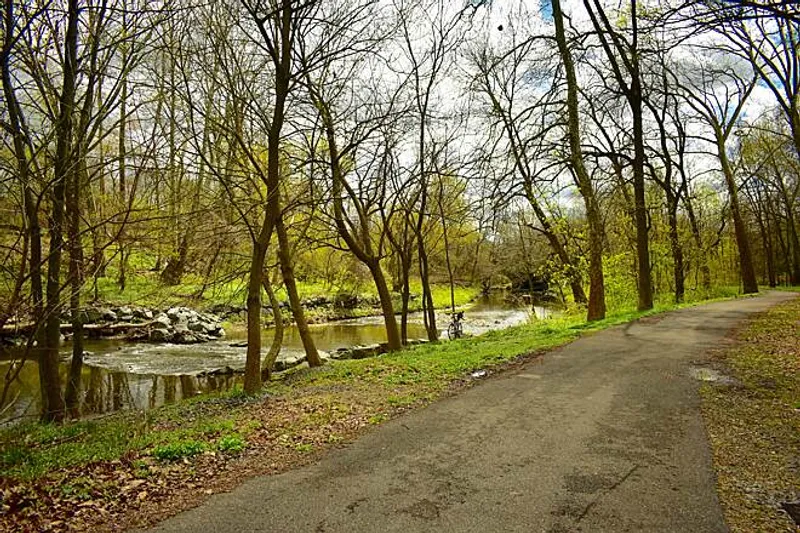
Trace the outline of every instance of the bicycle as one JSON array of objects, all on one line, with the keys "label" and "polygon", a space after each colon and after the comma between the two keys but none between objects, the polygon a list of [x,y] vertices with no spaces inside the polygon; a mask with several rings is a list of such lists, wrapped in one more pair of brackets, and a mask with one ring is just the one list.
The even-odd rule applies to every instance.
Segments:
[{"label": "bicycle", "polygon": [[462,321],[464,317],[464,312],[462,311],[457,312],[449,313],[452,317],[447,329],[447,334],[449,339],[452,340],[460,338],[463,336],[463,328]]}]

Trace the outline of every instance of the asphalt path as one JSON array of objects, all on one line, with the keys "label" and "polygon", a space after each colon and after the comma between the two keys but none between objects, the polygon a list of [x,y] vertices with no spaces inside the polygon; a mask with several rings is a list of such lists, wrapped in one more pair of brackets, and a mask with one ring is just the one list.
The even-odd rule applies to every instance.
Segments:
[{"label": "asphalt path", "polygon": [[501,374],[462,393],[386,423],[345,448],[330,453],[317,464],[278,475],[251,479],[231,492],[213,496],[201,506],[166,521],[151,531],[227,533],[263,532],[359,533],[420,532],[675,532],[698,533],[727,531],[715,492],[715,481],[707,437],[700,411],[699,384],[691,370],[704,362],[706,351],[724,344],[733,328],[751,315],[795,296],[772,291],[757,298],[741,299],[689,308],[588,335],[513,372]]}]

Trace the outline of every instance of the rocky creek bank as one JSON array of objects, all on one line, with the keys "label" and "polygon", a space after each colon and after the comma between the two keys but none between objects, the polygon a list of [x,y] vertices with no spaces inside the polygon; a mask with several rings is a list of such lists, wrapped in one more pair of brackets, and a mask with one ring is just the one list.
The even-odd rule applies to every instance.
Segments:
[{"label": "rocky creek bank", "polygon": [[[90,307],[81,311],[84,333],[88,339],[111,338],[142,342],[185,344],[196,344],[224,338],[225,332],[221,324],[222,319],[212,313],[203,313],[184,307],[174,307],[163,310],[134,306],[119,306],[117,307]],[[32,332],[36,324],[30,323],[5,325],[0,334],[5,342],[15,344],[25,341],[26,336]],[[68,311],[61,315],[61,332],[66,341],[72,334],[72,316]]]},{"label": "rocky creek bank", "polygon": [[[331,352],[319,351],[319,355],[325,361],[336,360],[362,359],[379,356],[388,353],[388,343],[377,343],[368,345],[359,345],[338,349]],[[303,353],[281,352],[275,362],[272,371],[281,372],[299,366],[308,361]],[[244,373],[243,369],[226,366],[221,368],[200,373],[199,376],[229,375]],[[425,339],[409,339],[408,346],[423,344],[429,341]],[[246,342],[230,344],[233,347],[247,347]]]}]

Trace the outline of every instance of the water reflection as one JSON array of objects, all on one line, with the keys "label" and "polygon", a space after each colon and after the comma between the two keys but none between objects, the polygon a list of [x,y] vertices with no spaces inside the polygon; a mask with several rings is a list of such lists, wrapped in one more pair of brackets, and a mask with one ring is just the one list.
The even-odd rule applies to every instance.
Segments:
[{"label": "water reflection", "polygon": [[[84,415],[97,415],[124,409],[149,409],[207,392],[230,390],[241,379],[236,375],[206,375],[210,371],[227,368],[238,370],[243,369],[246,352],[244,345],[245,333],[243,328],[233,328],[227,339],[198,345],[140,344],[109,340],[86,341],[87,357],[82,376],[83,410]],[[382,317],[369,317],[311,326],[319,350],[330,351],[345,347],[374,344],[386,341]],[[464,325],[465,333],[476,335],[492,329],[501,329],[527,321],[532,313],[542,319],[550,316],[551,309],[535,307],[533,311],[493,298],[483,300],[467,310]],[[35,361],[27,361],[17,380],[10,385],[9,397],[18,399],[0,418],[5,421],[36,417],[40,409],[38,371]],[[302,344],[295,327],[288,327],[285,332],[282,356],[290,356],[302,353]],[[421,314],[413,314],[409,322],[409,337],[414,338],[425,337]],[[61,370],[62,380],[66,380],[70,347],[67,343],[62,348],[64,359]],[[0,370],[4,375],[8,371],[13,354],[5,354],[6,361],[0,361]],[[438,317],[440,328],[446,328],[449,319],[443,311]],[[264,347],[272,341],[272,330],[266,329],[263,336]]]},{"label": "water reflection", "polygon": [[[203,392],[222,391],[230,390],[238,381],[238,376],[154,375],[117,372],[97,367],[84,367],[82,375],[83,407],[82,411],[84,415],[99,415],[125,409],[151,409],[164,404],[171,404],[181,399],[191,397]],[[41,409],[38,391],[38,368],[35,362],[28,360],[16,381],[11,383],[9,398],[18,398],[3,416],[4,421],[16,421],[36,417]],[[66,379],[68,365],[62,365],[62,380]],[[0,371],[5,372],[8,363],[0,363]]]}]

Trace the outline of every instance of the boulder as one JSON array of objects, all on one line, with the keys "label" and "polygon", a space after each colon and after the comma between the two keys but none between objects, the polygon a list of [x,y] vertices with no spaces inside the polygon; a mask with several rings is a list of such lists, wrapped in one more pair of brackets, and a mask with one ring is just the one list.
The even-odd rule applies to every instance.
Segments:
[{"label": "boulder", "polygon": [[200,320],[194,317],[187,322],[187,326],[189,330],[202,333],[207,333],[211,330],[211,326],[207,323]]},{"label": "boulder", "polygon": [[224,367],[207,371],[202,372],[198,374],[198,377],[217,376],[224,376],[236,374],[236,370],[228,366],[224,366]]},{"label": "boulder", "polygon": [[149,340],[153,342],[169,342],[172,338],[172,333],[168,329],[164,328],[155,328],[150,333]]},{"label": "boulder", "polygon": [[172,323],[169,317],[164,313],[160,313],[153,321],[154,323],[159,325],[165,328],[170,328]]},{"label": "boulder", "polygon": [[335,295],[333,303],[335,308],[344,309],[353,309],[357,307],[359,303],[359,297],[355,294],[344,292],[340,292]]},{"label": "boulder", "polygon": [[132,313],[134,318],[140,320],[151,320],[154,318],[154,314],[151,310],[144,308],[133,308]]},{"label": "boulder", "polygon": [[374,345],[360,346],[355,346],[350,349],[350,359],[362,359],[372,357],[379,355],[385,351],[379,344],[372,344]]},{"label": "boulder", "polygon": [[177,328],[173,338],[173,342],[177,344],[194,344],[199,342],[203,342],[197,335],[193,333],[188,330],[180,330],[180,332]]},{"label": "boulder", "polygon": [[99,310],[101,318],[101,320],[108,322],[113,322],[118,319],[117,314],[111,309],[107,308],[103,308]]},{"label": "boulder", "polygon": [[287,356],[281,357],[277,360],[275,362],[273,369],[275,371],[283,371],[292,368],[301,364],[306,361],[306,356],[290,355]]},{"label": "boulder", "polygon": [[182,307],[174,307],[167,310],[166,314],[173,323],[180,322],[185,322],[188,317],[187,309]]}]

